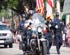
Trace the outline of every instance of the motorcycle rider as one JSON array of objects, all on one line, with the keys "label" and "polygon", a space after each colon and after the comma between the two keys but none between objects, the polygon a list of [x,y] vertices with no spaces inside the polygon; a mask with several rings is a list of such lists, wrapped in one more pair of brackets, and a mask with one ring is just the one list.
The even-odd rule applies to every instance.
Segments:
[{"label": "motorcycle rider", "polygon": [[[28,17],[30,17],[25,21],[25,25],[24,23],[26,29],[27,29],[31,30],[32,28],[32,24],[33,22],[32,17],[33,13],[29,13]],[[32,34],[31,32],[30,36]]]},{"label": "motorcycle rider", "polygon": [[30,41],[32,36],[32,22],[33,24],[32,15],[34,14],[30,13],[29,13],[28,17],[29,17],[25,22],[24,27],[25,25],[26,31],[26,40],[27,44],[26,42],[27,46],[27,50],[29,51],[30,50],[30,46],[28,45],[30,45]]},{"label": "motorcycle rider", "polygon": [[54,42],[56,46],[57,54],[60,54],[60,48],[63,42],[62,37],[62,32],[64,28],[64,27],[60,19],[59,18],[59,14],[60,13],[56,12],[56,17],[53,21],[53,23],[54,29],[53,27],[54,35]]}]

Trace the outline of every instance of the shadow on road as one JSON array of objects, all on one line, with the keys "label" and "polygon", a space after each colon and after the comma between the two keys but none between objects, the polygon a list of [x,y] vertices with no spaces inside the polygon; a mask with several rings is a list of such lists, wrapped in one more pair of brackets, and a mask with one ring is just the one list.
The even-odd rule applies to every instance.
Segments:
[{"label": "shadow on road", "polygon": [[[45,55],[62,55],[60,54],[55,53],[52,53],[48,54]],[[17,55],[25,55],[23,54],[14,54]]]},{"label": "shadow on road", "polygon": [[0,47],[0,49],[5,49],[5,47]]},{"label": "shadow on road", "polygon": [[10,47],[6,46],[8,47],[0,46],[0,49],[6,49]]}]

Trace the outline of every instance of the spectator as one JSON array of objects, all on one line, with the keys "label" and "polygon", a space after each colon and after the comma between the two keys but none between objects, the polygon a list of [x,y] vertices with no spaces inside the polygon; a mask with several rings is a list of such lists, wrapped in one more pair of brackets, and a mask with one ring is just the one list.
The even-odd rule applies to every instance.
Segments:
[{"label": "spectator", "polygon": [[68,24],[66,28],[66,34],[67,44],[70,48],[70,24]]}]

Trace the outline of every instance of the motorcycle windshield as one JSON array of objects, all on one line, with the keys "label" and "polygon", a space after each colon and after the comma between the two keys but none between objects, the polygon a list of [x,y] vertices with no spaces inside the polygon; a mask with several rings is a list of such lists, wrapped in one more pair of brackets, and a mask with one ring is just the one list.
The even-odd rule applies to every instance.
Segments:
[{"label": "motorcycle windshield", "polygon": [[43,27],[45,23],[45,19],[38,13],[34,13],[36,14],[33,14],[32,19],[33,17],[33,24],[32,24],[34,28],[35,26],[37,28],[39,26]]}]

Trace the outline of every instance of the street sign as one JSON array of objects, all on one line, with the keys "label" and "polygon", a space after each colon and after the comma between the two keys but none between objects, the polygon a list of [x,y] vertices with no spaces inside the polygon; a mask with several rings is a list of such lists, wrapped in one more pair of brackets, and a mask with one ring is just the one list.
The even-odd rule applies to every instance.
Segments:
[{"label": "street sign", "polygon": [[65,0],[64,2],[63,13],[66,14],[70,14],[70,0]]}]

